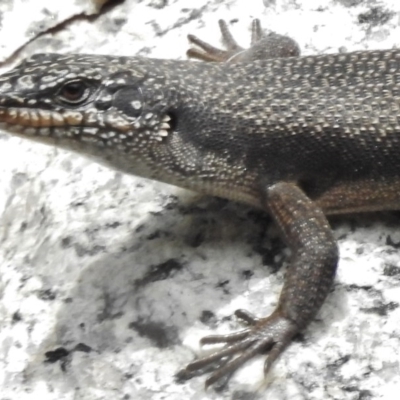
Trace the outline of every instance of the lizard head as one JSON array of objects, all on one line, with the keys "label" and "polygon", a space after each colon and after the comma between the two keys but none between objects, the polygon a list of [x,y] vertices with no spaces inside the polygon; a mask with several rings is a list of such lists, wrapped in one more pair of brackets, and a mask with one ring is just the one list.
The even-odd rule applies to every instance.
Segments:
[{"label": "lizard head", "polygon": [[[149,77],[148,68],[139,58],[114,57],[90,55],[73,55],[37,54],[0,77],[0,128],[18,136],[61,147],[95,157],[109,164],[118,164],[116,153],[134,154],[138,158],[143,153],[145,148],[156,148],[166,140],[171,129],[171,115],[166,108],[171,106],[171,96],[167,97],[161,83],[157,84],[157,77]],[[151,80],[151,95],[148,89]],[[115,165],[118,169],[124,166]]]}]

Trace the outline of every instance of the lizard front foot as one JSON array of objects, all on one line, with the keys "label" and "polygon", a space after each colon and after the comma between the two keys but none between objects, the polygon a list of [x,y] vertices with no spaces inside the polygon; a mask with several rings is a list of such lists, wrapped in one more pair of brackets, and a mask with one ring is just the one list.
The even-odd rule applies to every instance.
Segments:
[{"label": "lizard front foot", "polygon": [[202,338],[200,342],[202,345],[207,344],[226,343],[224,347],[208,356],[196,360],[187,365],[186,368],[177,373],[178,380],[186,380],[201,374],[212,371],[212,373],[205,383],[205,387],[218,383],[217,389],[223,388],[226,384],[234,372],[248,360],[261,353],[269,351],[267,358],[264,365],[264,374],[267,374],[273,363],[283,351],[290,342],[294,335],[298,333],[299,329],[295,323],[286,318],[279,309],[266,318],[257,318],[246,311],[242,310],[236,310],[235,315],[250,326],[246,329],[230,334],[209,336]]}]

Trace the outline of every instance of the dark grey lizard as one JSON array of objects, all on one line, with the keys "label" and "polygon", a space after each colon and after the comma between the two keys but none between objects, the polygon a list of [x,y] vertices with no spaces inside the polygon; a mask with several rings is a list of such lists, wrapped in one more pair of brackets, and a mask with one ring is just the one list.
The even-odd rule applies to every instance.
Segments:
[{"label": "dark grey lizard", "polygon": [[209,385],[229,376],[248,359],[265,350],[269,350],[265,366],[265,373],[297,333],[304,329],[317,313],[332,286],[338,260],[338,249],[325,215],[346,212],[397,209],[400,203],[400,50],[368,51],[340,54],[298,57],[298,47],[292,40],[276,35],[263,36],[257,21],[253,26],[253,46],[248,52],[238,47],[223,24],[222,33],[229,50],[225,52],[213,48],[193,36],[189,39],[205,51],[191,50],[188,55],[208,61],[231,61],[223,63],[207,63],[112,56],[37,54],[0,78],[0,121],[5,129],[15,135],[75,151],[119,170],[205,193],[243,202],[263,209],[272,215],[292,251],[291,259],[277,309],[267,318],[256,318],[241,309],[236,314],[250,324],[246,330],[228,335],[205,337],[201,343],[226,343],[220,351],[191,363],[178,376],[184,378],[211,366],[214,371],[205,383]]}]

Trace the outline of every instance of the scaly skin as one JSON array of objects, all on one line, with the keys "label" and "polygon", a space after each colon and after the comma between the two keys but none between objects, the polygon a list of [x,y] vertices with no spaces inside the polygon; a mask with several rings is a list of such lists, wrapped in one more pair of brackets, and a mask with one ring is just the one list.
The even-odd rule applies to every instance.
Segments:
[{"label": "scaly skin", "polygon": [[345,212],[396,209],[400,203],[400,50],[394,50],[300,57],[297,45],[290,39],[273,34],[264,36],[257,20],[253,26],[252,48],[246,51],[237,46],[223,22],[221,28],[228,51],[217,50],[191,35],[190,41],[204,50],[191,49],[188,56],[218,63],[201,63],[107,56],[42,54],[34,56],[0,78],[0,123],[11,134],[72,150],[125,172],[158,180],[201,192],[243,202],[263,209],[272,215],[292,251],[292,257],[277,308],[269,317],[256,319],[242,309],[236,313],[250,325],[239,333],[203,338],[202,343],[226,343],[225,347],[210,356],[194,361],[177,375],[181,378],[187,378],[207,367],[214,370],[205,385],[224,382],[239,366],[259,352],[269,349],[265,367],[266,372],[296,334],[314,318],[331,288],[338,261],[337,247],[325,215]]}]

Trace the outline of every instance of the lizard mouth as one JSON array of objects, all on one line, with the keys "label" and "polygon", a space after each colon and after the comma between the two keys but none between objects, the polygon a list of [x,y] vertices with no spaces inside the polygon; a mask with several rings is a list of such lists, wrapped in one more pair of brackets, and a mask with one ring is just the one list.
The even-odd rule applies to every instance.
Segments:
[{"label": "lizard mouth", "polygon": [[[104,144],[111,143],[120,143],[126,141],[132,141],[135,137],[151,137],[158,142],[162,142],[171,133],[171,117],[167,114],[164,115],[159,123],[150,128],[145,129],[139,121],[128,121],[119,114],[115,113],[106,114],[90,111],[85,111],[65,110],[61,112],[50,110],[11,107],[3,108],[0,105],[0,127],[9,132],[20,137],[28,137],[35,140],[41,140],[46,141],[46,137],[56,139],[70,138],[72,137],[78,140],[89,141],[94,141],[98,140]],[[142,133],[138,132],[142,129],[144,129]]]},{"label": "lizard mouth", "polygon": [[33,110],[28,108],[12,107],[4,108],[0,107],[0,128],[5,130],[15,136],[45,143],[46,144],[52,144],[64,142],[66,147],[69,147],[68,142],[73,147],[75,142],[97,143],[102,148],[113,140],[116,141],[119,135],[126,131],[128,127],[120,122],[119,130],[106,125],[96,118],[97,114],[90,112],[84,112],[69,110],[62,112],[50,110]]},{"label": "lizard mouth", "polygon": [[79,126],[83,120],[83,115],[79,112],[71,112],[63,114],[57,112],[45,110],[35,110],[24,108],[0,108],[0,123],[9,130],[15,132],[34,135],[35,133],[50,134],[50,128],[62,127]]}]

